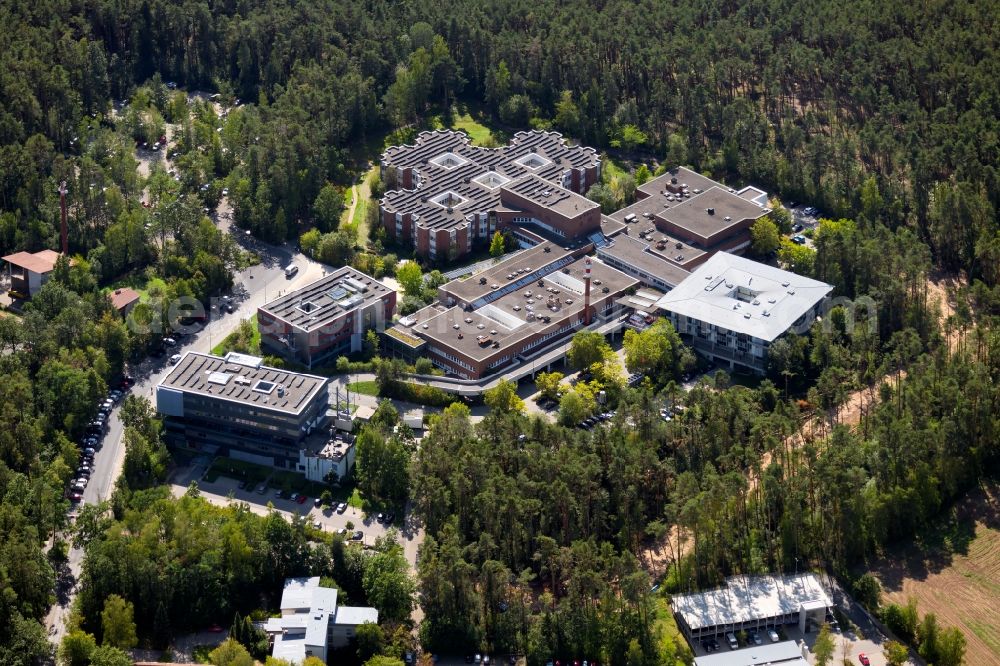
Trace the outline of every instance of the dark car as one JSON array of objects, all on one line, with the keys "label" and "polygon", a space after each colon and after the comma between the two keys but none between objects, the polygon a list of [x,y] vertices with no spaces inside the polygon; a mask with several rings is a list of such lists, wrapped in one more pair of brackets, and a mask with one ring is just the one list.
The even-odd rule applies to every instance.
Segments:
[{"label": "dark car", "polygon": [[806,243],[806,239],[804,236],[800,235],[794,235],[791,240],[795,243],[802,245]]},{"label": "dark car", "polygon": [[792,231],[797,233],[803,231],[803,225],[797,223],[792,226]]},{"label": "dark car", "polygon": [[351,538],[351,540],[355,541],[359,541],[363,540],[364,535],[362,531],[359,530],[354,532]]},{"label": "dark car", "polygon": [[299,504],[304,504],[307,498],[305,495],[300,495],[295,501]]},{"label": "dark car", "polygon": [[385,515],[384,523],[387,525],[390,525],[394,523],[395,519],[395,514],[391,512]]}]

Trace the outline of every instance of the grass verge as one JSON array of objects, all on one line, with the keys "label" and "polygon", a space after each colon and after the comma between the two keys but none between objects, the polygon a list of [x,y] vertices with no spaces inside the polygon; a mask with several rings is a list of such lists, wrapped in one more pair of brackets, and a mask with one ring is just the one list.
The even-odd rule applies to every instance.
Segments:
[{"label": "grass verge", "polygon": [[372,380],[368,380],[366,381],[362,381],[352,382],[346,385],[349,391],[376,397],[378,396],[378,386],[376,381]]}]

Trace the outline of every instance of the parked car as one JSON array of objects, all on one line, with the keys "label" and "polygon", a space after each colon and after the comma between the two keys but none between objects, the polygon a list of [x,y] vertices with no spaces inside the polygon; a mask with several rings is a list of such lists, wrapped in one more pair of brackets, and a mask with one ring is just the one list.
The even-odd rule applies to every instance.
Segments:
[{"label": "parked car", "polygon": [[175,354],[170,357],[170,363],[175,365],[181,361],[182,357],[180,354]]},{"label": "parked car", "polygon": [[382,513],[378,513],[376,517],[376,522],[380,524],[384,522],[384,514]]},{"label": "parked car", "polygon": [[172,337],[167,337],[163,339],[163,343],[164,345],[172,347],[177,345],[177,341]]},{"label": "parked car", "polygon": [[344,502],[340,502],[337,506],[335,511],[339,514],[343,514],[346,510],[348,505]]},{"label": "parked car", "polygon": [[91,447],[87,447],[86,449],[85,447],[84,453],[87,454],[92,455],[96,453],[95,449]]},{"label": "parked car", "polygon": [[384,522],[387,525],[392,525],[395,521],[395,514],[391,512],[386,514]]},{"label": "parked car", "polygon": [[804,228],[802,224],[795,223],[792,227],[792,231],[797,233],[802,231],[803,229]]},{"label": "parked car", "polygon": [[860,663],[864,666],[870,666],[870,660],[865,653],[860,653],[858,656]]},{"label": "parked car", "polygon": [[359,530],[354,532],[351,538],[351,540],[355,541],[359,541],[363,540],[364,535],[362,531]]},{"label": "parked car", "polygon": [[806,243],[806,239],[803,235],[795,234],[791,239],[794,243],[802,245]]},{"label": "parked car", "polygon": [[313,526],[313,528],[317,530],[322,531],[323,527],[321,522],[317,520],[318,521],[314,521]]},{"label": "parked car", "polygon": [[68,491],[67,494],[67,498],[72,502],[80,502],[82,499],[82,493],[75,491]]},{"label": "parked car", "polygon": [[300,505],[305,503],[307,499],[308,498],[304,495],[299,495],[297,499],[295,501]]},{"label": "parked car", "polygon": [[266,493],[266,489],[267,489],[266,483],[261,483],[256,489],[257,494],[263,495]]},{"label": "parked car", "polygon": [[294,502],[298,500],[300,494],[293,492],[289,497],[290,500]]},{"label": "parked car", "polygon": [[768,629],[768,634],[769,640],[773,643],[779,642],[780,638],[777,632],[774,628]]},{"label": "parked car", "polygon": [[729,631],[726,635],[727,644],[731,650],[735,650],[739,648],[739,643],[734,633]]},{"label": "parked car", "polygon": [[758,633],[754,631],[748,632],[748,640],[755,645],[762,645],[762,640]]},{"label": "parked car", "polygon": [[322,499],[318,497],[314,500],[314,507],[318,508],[322,506]]}]

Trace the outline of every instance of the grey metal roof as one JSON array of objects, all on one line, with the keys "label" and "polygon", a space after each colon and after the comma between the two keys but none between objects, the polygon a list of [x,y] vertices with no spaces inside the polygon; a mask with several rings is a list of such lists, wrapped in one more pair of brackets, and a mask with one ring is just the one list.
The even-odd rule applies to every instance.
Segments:
[{"label": "grey metal roof", "polygon": [[809,663],[803,658],[800,647],[793,641],[783,641],[783,642],[753,646],[733,651],[726,651],[695,658],[695,666],[759,666],[767,664],[785,666],[804,666]]},{"label": "grey metal roof", "polygon": [[687,278],[661,299],[658,304],[662,309],[735,332],[746,334],[761,340],[772,341],[784,333],[833,289],[831,285],[784,270],[724,252],[718,252],[701,265]]},{"label": "grey metal roof", "polygon": [[832,601],[816,575],[811,573],[791,575],[732,576],[724,587],[699,593],[673,596],[671,603],[673,610],[681,616],[691,630],[737,624],[770,618],[797,612],[805,605],[809,608],[832,605]]}]

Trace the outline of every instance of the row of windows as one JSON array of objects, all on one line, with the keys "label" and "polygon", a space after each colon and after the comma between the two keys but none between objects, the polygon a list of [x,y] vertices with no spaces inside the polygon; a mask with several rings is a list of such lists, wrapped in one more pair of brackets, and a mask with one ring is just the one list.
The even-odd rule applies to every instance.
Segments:
[{"label": "row of windows", "polygon": [[431,359],[433,364],[447,372],[455,373],[462,377],[466,379],[470,379],[472,377],[470,375],[464,372],[456,370],[439,359],[432,356]]},{"label": "row of windows", "polygon": [[499,366],[509,361],[512,357],[512,355],[508,354],[496,360],[488,365],[488,370]]},{"label": "row of windows", "polygon": [[558,329],[547,334],[523,346],[521,352],[521,354],[545,342],[550,339],[563,333],[572,327],[572,323],[568,323]]},{"label": "row of windows", "polygon": [[455,356],[444,351],[438,348],[435,348],[434,351],[441,356],[469,370],[475,370],[471,365]]},{"label": "row of windows", "polygon": [[534,224],[562,237],[566,236],[565,232],[557,228],[543,222],[533,217],[516,217],[512,220],[517,224]]}]

